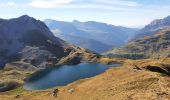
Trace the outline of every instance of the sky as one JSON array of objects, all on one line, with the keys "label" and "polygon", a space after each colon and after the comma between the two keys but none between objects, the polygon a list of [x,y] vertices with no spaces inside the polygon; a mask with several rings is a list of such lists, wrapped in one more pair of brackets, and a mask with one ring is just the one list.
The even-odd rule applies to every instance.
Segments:
[{"label": "sky", "polygon": [[115,25],[118,25],[130,27],[141,27],[147,24],[149,24],[152,20],[156,19],[160,19],[170,15],[170,0],[0,0],[0,18],[6,19],[18,17],[22,15],[28,15],[37,19],[43,20],[48,18],[63,21],[68,21],[70,22],[74,20],[78,20],[83,22],[88,21],[93,21],[102,22]]}]

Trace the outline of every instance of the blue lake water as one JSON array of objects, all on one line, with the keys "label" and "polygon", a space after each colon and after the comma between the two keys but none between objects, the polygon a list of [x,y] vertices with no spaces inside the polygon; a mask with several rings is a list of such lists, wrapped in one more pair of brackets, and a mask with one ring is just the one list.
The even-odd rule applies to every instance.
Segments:
[{"label": "blue lake water", "polygon": [[[94,76],[98,75],[98,74],[102,73],[111,67],[108,66],[110,65],[106,65],[97,63],[80,63],[82,64],[74,65],[66,65],[59,67],[55,67],[49,68],[42,70],[39,71],[35,73],[25,82],[24,87],[25,89],[30,90],[38,90],[51,88],[57,86],[63,86],[80,79],[88,78]],[[116,67],[117,66],[121,66],[118,64],[114,64],[110,66]]]}]

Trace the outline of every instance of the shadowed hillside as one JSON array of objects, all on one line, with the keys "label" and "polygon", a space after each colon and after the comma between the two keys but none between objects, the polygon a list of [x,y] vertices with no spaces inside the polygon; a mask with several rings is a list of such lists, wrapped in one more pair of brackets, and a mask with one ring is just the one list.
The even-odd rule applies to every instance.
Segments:
[{"label": "shadowed hillside", "polygon": [[[10,20],[1,19],[0,22],[0,66],[1,68],[5,67],[6,64],[11,63],[16,66],[18,67],[22,67],[26,69],[30,69],[34,70],[36,69],[43,68],[56,65],[59,64],[72,64],[79,63],[83,60],[87,60],[88,57],[84,58],[84,56],[89,55],[87,54],[91,52],[86,52],[86,50],[69,44],[59,38],[54,36],[53,34],[44,23],[40,21],[26,15],[25,15],[18,18],[8,19]],[[92,53],[92,55],[96,55],[94,54]]]}]

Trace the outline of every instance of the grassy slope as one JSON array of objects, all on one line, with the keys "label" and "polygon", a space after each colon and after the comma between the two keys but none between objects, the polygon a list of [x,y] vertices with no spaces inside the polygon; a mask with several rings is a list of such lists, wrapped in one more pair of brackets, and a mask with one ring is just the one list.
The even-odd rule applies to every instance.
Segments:
[{"label": "grassy slope", "polygon": [[[159,56],[163,58],[169,56],[170,54],[170,29],[165,29],[167,30],[163,30],[154,35],[150,36],[146,36],[146,37],[135,40],[128,43],[128,44],[121,48],[117,49],[115,49],[106,53],[106,55],[113,57],[118,57],[131,58],[136,59],[134,58],[157,58]],[[136,57],[135,56],[136,54]]]},{"label": "grassy slope", "polygon": [[[46,90],[42,91],[27,91],[21,88],[18,88],[14,90],[2,93],[0,93],[0,98],[3,98],[3,100],[11,100],[15,99],[16,95],[20,95],[19,99],[24,100],[22,99],[29,100],[60,100],[127,100],[131,99],[138,100],[156,100],[154,99],[166,100],[170,99],[170,77],[156,72],[153,72],[145,70],[145,67],[149,65],[158,66],[161,64],[166,64],[170,65],[170,57],[169,59],[161,60],[157,60],[151,59],[132,61],[134,60],[126,60],[123,66],[118,68],[112,68],[104,73],[100,75],[91,78],[80,80],[78,81],[63,87],[60,87],[59,90],[58,97],[53,97],[52,94],[53,89]],[[74,93],[69,93],[68,90],[70,89],[74,89]],[[141,70],[137,70],[134,66],[138,66]]]}]

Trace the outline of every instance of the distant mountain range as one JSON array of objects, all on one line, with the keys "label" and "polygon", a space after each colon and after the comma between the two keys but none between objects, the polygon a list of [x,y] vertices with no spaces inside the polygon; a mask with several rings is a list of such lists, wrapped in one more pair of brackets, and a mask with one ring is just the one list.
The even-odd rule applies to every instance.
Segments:
[{"label": "distant mountain range", "polygon": [[117,49],[114,49],[103,54],[110,57],[127,58],[135,59],[148,58],[156,58],[163,57],[161,58],[170,57],[170,16],[167,17],[159,20],[155,20],[148,25],[147,25],[142,29],[138,32],[140,33],[136,35],[134,39],[132,39],[129,43],[122,47]]},{"label": "distant mountain range", "polygon": [[[53,34],[44,23],[40,21],[26,15],[24,15],[20,17],[7,20],[3,19],[0,19],[0,67],[4,67],[6,65],[5,64],[13,62],[18,62],[17,67],[21,66],[22,67],[33,69],[51,66],[60,63],[60,61],[64,62],[64,60],[66,61],[70,60],[68,61],[73,64],[75,59],[77,64],[81,58],[83,58],[80,54],[86,52],[86,51],[82,49],[69,44],[59,38],[54,36]],[[76,52],[81,52],[78,56]]]},{"label": "distant mountain range", "polygon": [[98,53],[104,52],[114,47],[119,47],[123,45],[137,33],[138,29],[129,28],[118,26],[111,25],[109,24],[91,21],[85,22],[80,22],[76,20],[72,21],[74,22],[55,21],[57,20],[47,19],[43,21],[46,23],[46,24],[55,35],[56,36],[68,42],[81,47],[89,49]]}]

